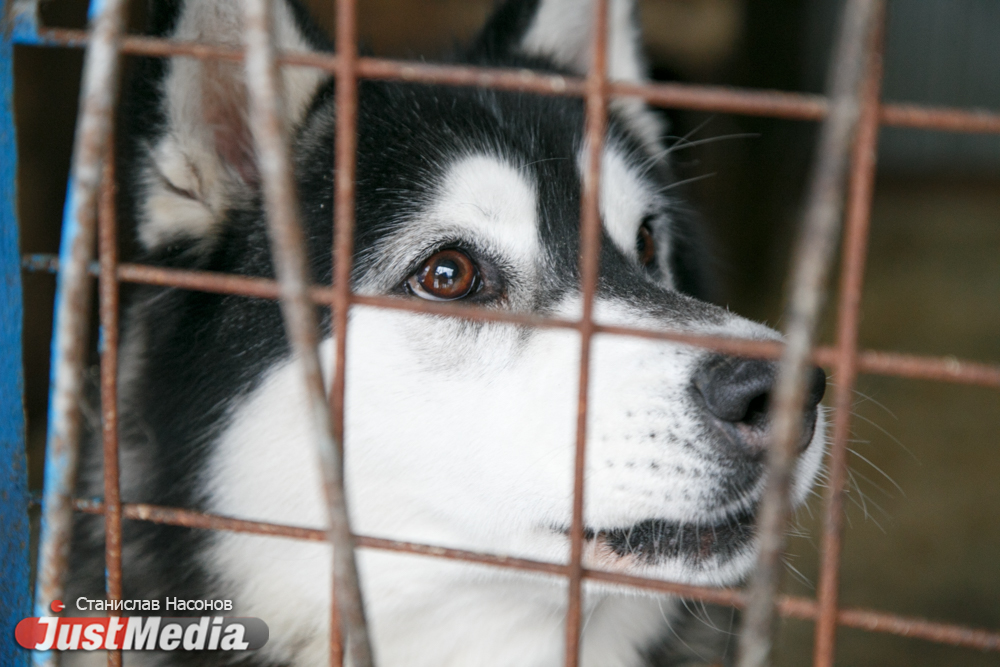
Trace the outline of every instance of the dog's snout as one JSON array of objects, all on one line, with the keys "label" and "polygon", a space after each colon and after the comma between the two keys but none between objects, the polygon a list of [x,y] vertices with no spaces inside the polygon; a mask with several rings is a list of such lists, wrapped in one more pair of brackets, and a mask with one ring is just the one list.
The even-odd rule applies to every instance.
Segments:
[{"label": "dog's snout", "polygon": [[[729,435],[728,441],[735,439],[740,446],[758,454],[766,447],[769,428],[768,411],[770,397],[777,375],[777,364],[771,361],[720,356],[711,359],[698,370],[694,377],[694,386],[708,411]],[[807,447],[813,436],[817,415],[817,407],[825,392],[826,376],[822,369],[815,367],[811,373],[807,390],[807,402],[805,408],[801,449]]]},{"label": "dog's snout", "polygon": [[824,395],[826,389],[827,377],[822,368],[814,367],[811,374],[810,382],[808,392],[808,400],[806,406],[808,410],[815,410],[818,406]]},{"label": "dog's snout", "polygon": [[695,376],[695,385],[705,401],[705,405],[712,414],[723,421],[733,423],[754,423],[765,416],[767,405],[767,400],[775,379],[775,368],[773,363],[762,360],[724,358],[703,367]]}]

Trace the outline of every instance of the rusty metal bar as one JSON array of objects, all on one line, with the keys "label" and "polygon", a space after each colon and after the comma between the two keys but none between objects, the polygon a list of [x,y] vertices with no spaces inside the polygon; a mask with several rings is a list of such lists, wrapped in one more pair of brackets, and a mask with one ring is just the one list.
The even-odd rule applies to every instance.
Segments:
[{"label": "rusty metal bar", "polygon": [[[883,351],[867,350],[859,353],[858,372],[865,373],[1000,388],[1000,365],[958,359],[952,356],[930,357]],[[276,281],[230,274],[172,269],[145,265],[121,263],[118,272],[119,281],[245,296],[253,298],[278,299],[278,287]],[[466,305],[409,300],[390,296],[372,296],[352,295],[350,303],[389,309],[482,321],[501,322],[543,328],[578,328],[578,321],[499,311]],[[727,354],[757,358],[780,359],[783,344],[772,342],[596,324],[595,332],[677,342],[702,347]],[[21,259],[24,270],[55,272],[59,265],[55,256],[34,254]],[[832,347],[818,347],[813,353],[813,362],[826,367],[837,364],[838,350]],[[310,294],[315,304],[331,304],[333,298],[331,288],[311,287]],[[92,266],[91,272],[97,275],[97,266]]]},{"label": "rusty metal bar", "polygon": [[600,177],[608,110],[607,69],[608,27],[608,0],[593,0],[592,56],[586,81],[584,146],[585,154],[580,217],[580,251],[579,266],[581,286],[581,317],[578,329],[580,337],[580,355],[578,381],[578,396],[570,540],[570,554],[568,574],[568,603],[565,624],[566,633],[564,663],[566,667],[577,667],[579,663],[582,626],[583,582],[584,504],[588,405],[591,352],[591,341],[594,334],[593,309],[598,279],[601,229],[600,202]]},{"label": "rusty metal bar", "polygon": [[[655,106],[811,121],[823,120],[828,110],[828,100],[821,95],[676,83],[653,83],[639,84],[612,81],[609,85],[610,95],[640,98]],[[557,95],[584,96],[586,83],[580,78],[541,74],[534,71],[433,64],[374,58],[357,58],[357,75],[363,78],[409,81],[430,84],[483,87]],[[1000,112],[989,110],[971,110],[900,103],[882,105],[879,122],[885,125],[964,133],[1000,133]],[[239,61],[244,56],[241,49],[131,35],[122,39],[122,51],[129,54],[156,57],[181,56]],[[277,58],[280,64],[314,67],[334,73],[338,72],[337,56],[319,53],[285,52]],[[54,46],[77,48],[85,46],[90,38],[86,30],[46,29],[39,32],[39,43]]]},{"label": "rusty metal bar", "polygon": [[426,63],[373,58],[360,58],[358,62],[358,74],[365,78],[445,85],[487,87],[493,89],[527,92],[550,95],[584,97],[587,93],[586,79],[543,73],[525,69],[513,69],[478,67]]},{"label": "rusty metal bar", "polygon": [[838,306],[836,383],[834,398],[833,436],[828,467],[830,477],[826,485],[819,585],[817,592],[819,608],[815,633],[814,667],[833,667],[837,628],[839,572],[843,521],[844,490],[847,478],[847,451],[852,411],[853,392],[858,370],[858,338],[860,323],[860,307],[876,171],[885,30],[885,21],[881,21],[869,59],[861,102],[858,130],[851,162]]},{"label": "rusty metal bar", "polygon": [[[1000,633],[858,608],[839,610],[838,621],[839,625],[985,651],[1000,652]],[[123,516],[127,519],[199,529],[226,531],[320,542],[328,540],[328,531],[239,519],[178,508],[128,503],[123,505]],[[567,576],[568,566],[562,564],[358,535],[354,537],[359,547],[425,556],[558,576]],[[586,579],[656,591],[698,601],[741,608],[747,604],[743,590],[697,586],[585,568],[583,574]],[[819,612],[817,602],[808,598],[780,595],[776,600],[778,611],[784,616],[807,620],[816,618]],[[74,504],[77,511],[100,515],[105,509],[100,501],[77,499]]]},{"label": "rusty metal bar", "polygon": [[769,90],[742,89],[728,86],[697,85],[672,82],[640,83],[613,82],[610,87],[612,95],[634,97],[642,99],[653,106],[694,110],[812,121],[822,120],[828,114],[828,103],[826,98],[820,95]]},{"label": "rusty metal bar", "polygon": [[[858,370],[862,373],[965,384],[1000,388],[1000,365],[958,359],[952,356],[930,357],[883,351],[869,350],[859,353]],[[269,299],[278,299],[278,284],[272,280],[211,272],[181,270],[137,264],[121,263],[118,272],[119,281]],[[543,328],[578,328],[578,321],[499,311],[466,305],[409,300],[390,296],[372,296],[352,295],[350,303],[389,309],[482,321],[501,322]],[[595,324],[595,332],[671,341],[703,347],[722,353],[756,358],[779,359],[784,345],[774,342]],[[53,255],[33,254],[21,259],[24,270],[55,272],[59,262]],[[831,366],[837,364],[837,348],[819,347],[814,352],[813,361],[820,365]],[[310,296],[316,304],[330,304],[333,298],[331,288],[311,287]],[[92,266],[91,272],[97,275],[97,266]]]},{"label": "rusty metal bar", "polygon": [[272,27],[272,6],[270,0],[244,0],[244,29],[246,78],[250,101],[251,125],[265,198],[265,205],[286,330],[295,356],[302,369],[308,400],[307,408],[317,439],[318,452],[328,504],[330,541],[333,546],[333,579],[335,583],[336,601],[348,641],[353,667],[372,667],[373,663],[359,584],[343,479],[341,444],[334,438],[318,352],[318,330],[315,306],[310,299],[304,237],[283,119],[280,79],[275,58]]},{"label": "rusty metal bar", "polygon": [[[212,530],[218,530],[320,542],[329,541],[328,531],[324,530],[246,520],[178,508],[132,503],[123,505],[125,518],[169,525]],[[565,565],[469,551],[356,535],[358,546],[438,557],[565,576],[567,569]],[[94,514],[103,513],[103,503],[99,500],[78,500],[74,501],[77,511]]]},{"label": "rusty metal bar", "polygon": [[1000,115],[994,111],[979,109],[971,110],[900,103],[882,105],[879,116],[879,122],[884,125],[915,128],[950,132],[973,133],[1000,133]]},{"label": "rusty metal bar", "polygon": [[802,427],[801,414],[805,398],[811,353],[839,231],[848,161],[859,118],[863,78],[874,44],[871,38],[883,16],[883,0],[848,0],[843,10],[837,45],[829,69],[830,111],[821,128],[800,238],[794,253],[785,337],[786,341],[772,398],[772,433],[767,465],[767,481],[758,516],[757,530],[760,551],[757,568],[750,582],[749,598],[738,646],[738,667],[764,667],[770,664],[773,638],[774,601],[779,589],[787,540],[786,531],[791,509],[790,492]]},{"label": "rusty metal bar", "polygon": [[917,638],[936,643],[977,649],[981,651],[1000,652],[1000,633],[993,632],[951,624],[938,623],[917,618],[899,616],[852,608],[840,610],[837,615],[837,621],[840,625],[875,632],[887,633],[910,638]]},{"label": "rusty metal bar", "polygon": [[959,359],[953,356],[941,358],[928,357],[890,352],[868,350],[859,353],[858,370],[863,373],[895,376],[944,382],[952,382],[996,388],[1000,387],[1000,366],[993,364],[985,364]]},{"label": "rusty metal bar", "polygon": [[[48,615],[51,602],[62,595],[72,528],[72,494],[78,462],[82,391],[92,287],[88,269],[94,253],[98,191],[102,173],[102,162],[108,150],[117,93],[120,61],[119,40],[123,27],[124,0],[106,0],[94,22],[93,39],[87,50],[83,76],[80,110],[75,137],[70,187],[63,227],[60,253],[61,267],[58,280],[55,328],[52,352],[52,376],[42,521],[35,595],[35,616]],[[37,666],[55,664],[58,660],[53,652],[35,652],[32,663]]]},{"label": "rusty metal bar", "polygon": [[[106,594],[109,600],[122,600],[122,550],[120,486],[119,480],[118,417],[117,382],[118,374],[119,324],[119,284],[117,278],[118,251],[116,209],[115,211],[116,183],[113,140],[110,140],[102,179],[98,221],[100,270],[99,281],[101,424],[103,441],[104,509]],[[122,657],[120,650],[108,650],[108,667],[121,667]],[[118,611],[111,611],[115,615],[120,615]]]},{"label": "rusty metal bar", "polygon": [[[333,293],[331,319],[335,350],[332,384],[329,395],[334,440],[340,443],[341,466],[343,466],[345,439],[344,429],[345,407],[346,349],[354,241],[355,186],[358,106],[356,0],[336,0],[336,40],[337,56],[336,107],[334,197],[334,245],[331,258]],[[332,667],[341,667],[343,663],[342,625],[337,604],[332,603],[330,629],[330,663]],[[332,600],[336,600],[335,590]]]}]

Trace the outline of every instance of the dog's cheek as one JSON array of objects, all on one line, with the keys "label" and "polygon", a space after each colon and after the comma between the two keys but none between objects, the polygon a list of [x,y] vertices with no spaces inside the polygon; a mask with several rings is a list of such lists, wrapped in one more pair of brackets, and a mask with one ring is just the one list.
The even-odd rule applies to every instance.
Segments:
[{"label": "dog's cheek", "polygon": [[445,539],[483,548],[485,540],[498,540],[501,546],[514,536],[564,521],[569,503],[579,342],[575,332],[553,331],[531,334],[506,325],[486,325],[472,328],[441,318],[360,311],[352,318],[348,341],[347,445],[352,498],[362,528],[405,535],[405,539]]},{"label": "dog's cheek", "polygon": [[818,412],[814,435],[807,449],[800,457],[795,470],[795,477],[793,491],[793,501],[797,505],[805,502],[823,467],[823,461],[829,439],[828,428],[829,424],[826,409],[821,405]]},{"label": "dog's cheek", "polygon": [[699,353],[672,344],[599,335],[594,342],[592,364],[588,493],[592,499],[590,515],[596,525],[622,525],[648,518],[686,519],[700,511],[705,488],[710,485],[711,472],[700,446],[701,430],[686,390]]}]

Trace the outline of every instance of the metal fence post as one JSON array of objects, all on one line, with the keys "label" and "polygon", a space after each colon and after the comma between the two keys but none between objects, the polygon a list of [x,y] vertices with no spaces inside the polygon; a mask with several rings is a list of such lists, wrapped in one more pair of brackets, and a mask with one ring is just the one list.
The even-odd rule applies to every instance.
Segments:
[{"label": "metal fence post", "polygon": [[[91,290],[89,267],[93,260],[99,186],[110,135],[117,95],[117,84],[120,61],[119,43],[124,21],[125,0],[94,0],[90,10],[94,36],[87,49],[71,171],[71,178],[63,222],[52,348],[48,437],[46,447],[46,464],[35,594],[35,616],[48,615],[51,602],[62,595],[69,554],[73,509],[72,503],[79,449],[83,372],[87,351]],[[58,653],[35,651],[32,657],[32,663],[38,667],[58,666]]]}]

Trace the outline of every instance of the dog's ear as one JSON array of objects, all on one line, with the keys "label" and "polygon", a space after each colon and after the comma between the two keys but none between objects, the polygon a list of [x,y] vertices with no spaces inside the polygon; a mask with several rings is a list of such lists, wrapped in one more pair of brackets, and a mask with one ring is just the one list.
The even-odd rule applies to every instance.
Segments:
[{"label": "dog's ear", "polygon": [[[472,50],[474,59],[502,63],[504,58],[519,55],[541,58],[581,76],[585,76],[590,66],[594,36],[594,0],[506,0],[494,13],[481,32]],[[608,64],[609,79],[630,82],[641,82],[647,79],[647,67],[642,55],[642,43],[638,20],[638,10],[635,0],[608,0],[609,9]],[[663,131],[662,120],[637,99],[617,99],[613,105],[650,148],[658,151]]]},{"label": "dog's ear", "polygon": [[[136,210],[139,240],[148,252],[179,240],[186,247],[209,248],[225,215],[234,200],[253,190],[259,178],[248,120],[247,94],[242,62],[175,57],[167,61],[155,96],[160,123],[141,149],[140,192]],[[153,30],[173,39],[236,47],[242,46],[243,9],[241,0],[163,0],[153,14]],[[304,51],[330,48],[309,25],[301,8],[285,0],[273,2],[275,39],[278,49]],[[315,69],[286,67],[282,69],[283,104],[286,126],[292,130],[302,119],[325,74]],[[133,125],[144,119],[130,118],[125,121]]]},{"label": "dog's ear", "polygon": [[[594,0],[507,0],[494,13],[480,34],[476,49],[495,58],[518,54],[542,58],[580,75],[585,75],[590,65],[593,40]],[[636,15],[637,9],[634,0],[609,0],[609,15],[608,70],[610,79],[639,82],[645,75],[645,65],[641,57],[641,39]]]}]

